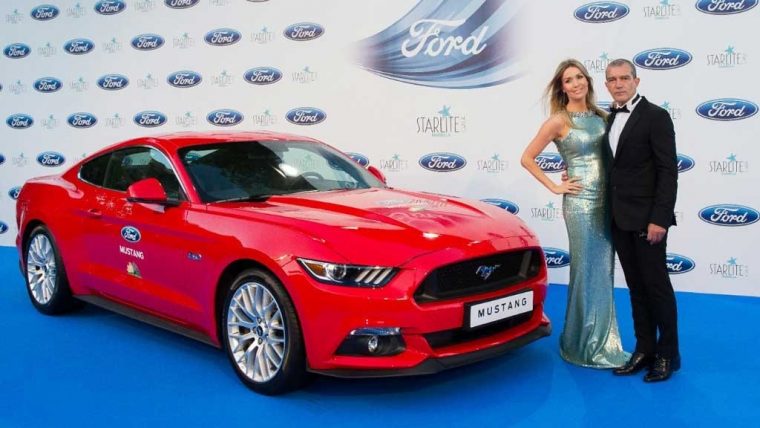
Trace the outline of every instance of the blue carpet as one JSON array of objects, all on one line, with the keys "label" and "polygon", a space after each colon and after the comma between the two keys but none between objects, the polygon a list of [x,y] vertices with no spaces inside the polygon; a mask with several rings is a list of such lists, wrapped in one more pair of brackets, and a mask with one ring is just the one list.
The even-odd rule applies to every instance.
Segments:
[{"label": "blue carpet", "polygon": [[[5,335],[0,348],[0,427],[53,426],[255,426],[265,424],[336,427],[447,426],[650,426],[756,426],[760,413],[760,348],[757,327],[760,323],[760,298],[678,293],[683,368],[668,383],[644,384],[640,376],[614,378],[609,372],[571,366],[561,361],[557,349],[567,287],[551,285],[546,309],[555,326],[553,335],[497,359],[425,377],[367,380],[347,380],[319,377],[303,390],[281,397],[257,396],[239,383],[222,351],[94,307],[69,315],[51,318],[37,313],[28,301],[13,248],[0,249],[0,328]],[[624,346],[631,348],[633,341],[627,290],[616,290]]]}]

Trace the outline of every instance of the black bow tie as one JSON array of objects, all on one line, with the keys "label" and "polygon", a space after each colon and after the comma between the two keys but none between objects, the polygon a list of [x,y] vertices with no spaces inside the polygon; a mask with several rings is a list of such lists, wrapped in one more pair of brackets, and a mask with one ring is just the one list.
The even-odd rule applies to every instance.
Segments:
[{"label": "black bow tie", "polygon": [[610,112],[613,113],[630,113],[629,109],[628,109],[627,105],[623,105],[623,106],[618,108],[613,106],[610,106]]}]

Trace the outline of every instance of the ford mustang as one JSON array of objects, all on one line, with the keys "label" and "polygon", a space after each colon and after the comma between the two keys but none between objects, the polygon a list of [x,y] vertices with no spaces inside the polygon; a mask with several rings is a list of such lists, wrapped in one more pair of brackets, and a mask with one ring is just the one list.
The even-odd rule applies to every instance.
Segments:
[{"label": "ford mustang", "polygon": [[181,133],[133,139],[108,147],[86,158],[61,174],[30,179],[21,189],[17,203],[17,248],[31,303],[43,314],[60,314],[91,303],[223,348],[240,380],[251,389],[264,394],[277,394],[299,388],[312,372],[342,377],[370,377],[427,374],[499,355],[549,334],[552,325],[543,312],[547,278],[545,258],[535,234],[519,219],[501,208],[483,202],[389,188],[382,173],[372,166],[364,168],[343,153],[315,139],[267,132]]}]

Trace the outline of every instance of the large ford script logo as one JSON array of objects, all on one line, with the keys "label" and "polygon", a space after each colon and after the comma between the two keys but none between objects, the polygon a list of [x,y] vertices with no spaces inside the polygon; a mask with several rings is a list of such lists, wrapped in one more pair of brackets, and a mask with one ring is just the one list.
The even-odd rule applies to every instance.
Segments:
[{"label": "large ford script logo", "polygon": [[560,249],[548,247],[544,247],[543,249],[545,256],[546,263],[548,268],[561,268],[570,264],[570,255],[567,251]]},{"label": "large ford script logo", "polygon": [[236,125],[242,121],[244,117],[241,113],[234,110],[228,109],[221,109],[210,112],[207,116],[207,121],[213,125],[218,126],[232,126]]},{"label": "large ford script logo", "polygon": [[453,153],[441,152],[436,153],[432,153],[422,156],[419,161],[419,165],[424,169],[437,172],[448,172],[460,170],[466,166],[467,162],[462,156]]},{"label": "large ford script logo", "polygon": [[346,153],[351,159],[363,167],[367,167],[370,163],[368,157],[362,154],[358,153],[354,153],[348,152],[350,153]]},{"label": "large ford script logo", "polygon": [[6,159],[4,155],[0,154],[0,165],[2,165],[5,161]]},{"label": "large ford script logo", "polygon": [[215,46],[224,46],[231,45],[239,41],[242,37],[241,33],[236,30],[227,28],[223,28],[210,31],[205,35],[204,40],[209,44]]},{"label": "large ford script logo", "polygon": [[90,52],[94,49],[94,43],[90,40],[81,38],[79,39],[73,39],[69,41],[64,44],[64,50],[68,53],[74,55],[81,55],[86,54]]},{"label": "large ford script logo", "polygon": [[60,153],[50,151],[46,151],[38,155],[36,159],[39,164],[46,167],[55,167],[63,165],[65,162],[65,157]]},{"label": "large ford script logo", "polygon": [[2,234],[6,233],[9,229],[9,228],[7,224],[1,221],[0,222],[0,234]]},{"label": "large ford script logo", "polygon": [[634,57],[633,62],[643,68],[655,70],[667,70],[681,67],[691,62],[692,58],[691,54],[683,50],[672,48],[660,48],[656,49],[652,49],[641,52]]},{"label": "large ford script logo", "polygon": [[63,84],[60,80],[52,77],[44,77],[35,81],[33,85],[35,90],[39,92],[46,93],[55,92],[60,90]]},{"label": "large ford script logo", "polygon": [[709,14],[718,15],[725,15],[745,12],[753,8],[758,4],[758,0],[698,0],[695,6],[699,11]]},{"label": "large ford script logo", "polygon": [[165,5],[170,8],[175,9],[184,9],[192,7],[198,4],[200,0],[165,0]]},{"label": "large ford script logo", "polygon": [[101,77],[97,80],[97,84],[101,89],[112,91],[119,90],[123,89],[128,86],[129,82],[128,78],[125,76],[117,74],[108,74]]},{"label": "large ford script logo", "polygon": [[695,268],[695,262],[691,259],[685,256],[671,253],[667,253],[666,256],[666,266],[669,274],[680,274],[688,272]]},{"label": "large ford script logo", "polygon": [[290,122],[297,125],[314,125],[323,122],[326,118],[326,113],[318,108],[308,107],[301,107],[290,110],[286,114],[286,119]]},{"label": "large ford script logo", "polygon": [[543,172],[548,173],[555,173],[564,171],[567,168],[561,156],[557,153],[542,153],[535,158],[536,163]]},{"label": "large ford script logo", "polygon": [[68,124],[75,128],[89,128],[93,126],[97,123],[97,118],[93,115],[89,113],[83,112],[78,112],[70,115],[67,119]]},{"label": "large ford script logo", "polygon": [[594,2],[581,6],[575,10],[574,14],[575,18],[581,21],[589,23],[605,23],[614,21],[622,18],[628,15],[630,11],[629,7],[623,4],[615,2]]},{"label": "large ford script logo", "polygon": [[114,15],[120,13],[126,9],[126,3],[121,0],[101,0],[95,4],[94,9],[98,14],[107,15]]},{"label": "large ford script logo", "polygon": [[195,86],[201,83],[202,79],[201,75],[193,71],[178,71],[171,74],[167,77],[167,83],[173,87],[182,88],[187,88]]},{"label": "large ford script logo", "polygon": [[56,6],[46,4],[35,7],[31,11],[30,16],[34,19],[40,21],[46,21],[51,20],[55,18],[59,15],[60,11]]},{"label": "large ford script logo", "polygon": [[29,55],[31,51],[30,47],[22,43],[15,43],[7,46],[3,51],[5,56],[9,58],[16,59],[23,58]]},{"label": "large ford script logo", "polygon": [[273,67],[256,67],[245,72],[244,77],[247,82],[256,85],[267,85],[280,81],[283,75],[281,71]]},{"label": "large ford script logo", "polygon": [[134,121],[137,125],[150,128],[155,127],[161,126],[167,121],[167,117],[163,113],[156,111],[144,111],[137,113],[134,117]]},{"label": "large ford script logo", "polygon": [[699,213],[699,217],[704,221],[708,223],[720,226],[745,226],[757,222],[760,217],[760,213],[756,210],[752,208],[740,205],[726,204],[716,205],[705,207]]},{"label": "large ford script logo", "polygon": [[6,124],[11,128],[16,129],[26,129],[32,126],[34,122],[32,117],[26,114],[21,113],[17,113],[9,116],[6,120]]},{"label": "large ford script logo", "polygon": [[137,228],[130,226],[126,226],[121,229],[121,235],[123,239],[131,243],[136,243],[140,241],[141,237],[141,233]]},{"label": "large ford script logo", "polygon": [[699,105],[696,110],[697,114],[702,117],[707,119],[723,121],[739,120],[748,118],[754,115],[758,112],[758,106],[752,102],[745,100],[733,98],[724,98],[707,101]]},{"label": "large ford script logo", "polygon": [[695,161],[691,157],[681,154],[677,154],[677,164],[678,172],[681,173],[691,170],[695,165]]},{"label": "large ford script logo", "polygon": [[165,43],[164,38],[159,35],[155,34],[142,34],[137,36],[132,39],[131,44],[135,49],[144,51],[153,50],[160,48]]},{"label": "large ford script logo", "polygon": [[306,41],[315,39],[321,36],[324,32],[324,28],[320,25],[315,23],[304,22],[290,25],[283,31],[283,35],[290,40],[299,41]]},{"label": "large ford script logo", "polygon": [[490,198],[486,199],[481,199],[481,201],[485,202],[503,209],[513,214],[517,214],[519,211],[519,206],[515,203],[507,200],[494,198]]},{"label": "large ford script logo", "polygon": [[20,185],[15,187],[11,188],[8,192],[9,197],[14,200],[17,200],[19,196],[21,189]]}]

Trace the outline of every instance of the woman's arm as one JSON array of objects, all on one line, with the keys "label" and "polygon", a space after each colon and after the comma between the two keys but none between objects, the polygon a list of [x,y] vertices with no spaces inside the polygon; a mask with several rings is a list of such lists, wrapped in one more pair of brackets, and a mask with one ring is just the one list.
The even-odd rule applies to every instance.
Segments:
[{"label": "woman's arm", "polygon": [[521,157],[521,165],[525,168],[542,184],[553,193],[558,194],[562,194],[569,193],[576,194],[582,189],[582,185],[577,182],[579,178],[571,178],[558,184],[549,178],[540,168],[535,161],[535,159],[553,139],[559,138],[568,127],[559,115],[554,115],[548,119],[541,127],[536,135],[526,148]]}]

